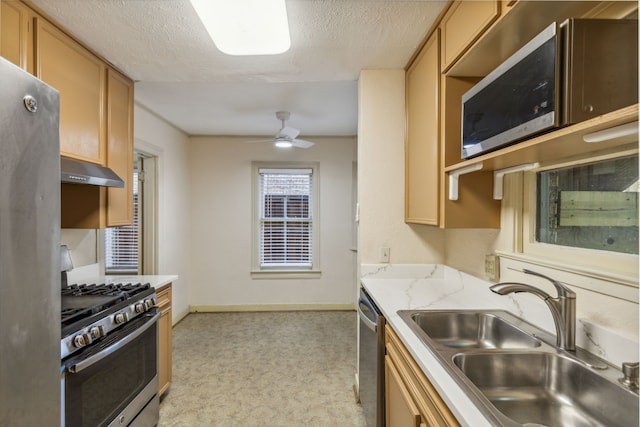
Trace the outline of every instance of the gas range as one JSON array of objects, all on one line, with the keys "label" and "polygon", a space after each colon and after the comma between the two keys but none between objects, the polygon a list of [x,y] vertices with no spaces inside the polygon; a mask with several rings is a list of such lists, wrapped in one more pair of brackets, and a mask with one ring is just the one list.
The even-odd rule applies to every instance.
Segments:
[{"label": "gas range", "polygon": [[61,296],[61,306],[62,310],[61,323],[62,330],[61,337],[61,360],[92,344],[96,340],[100,339],[156,306],[157,300],[154,288],[148,283],[122,283],[120,284],[79,284],[63,286]]}]

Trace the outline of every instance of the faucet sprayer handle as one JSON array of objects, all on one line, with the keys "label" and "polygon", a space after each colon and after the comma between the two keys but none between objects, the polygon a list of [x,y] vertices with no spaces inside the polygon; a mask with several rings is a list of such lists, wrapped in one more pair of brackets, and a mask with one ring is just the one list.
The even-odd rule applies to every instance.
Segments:
[{"label": "faucet sprayer handle", "polygon": [[553,279],[547,276],[532,270],[527,269],[523,269],[523,273],[534,275],[545,279],[552,283],[556,289],[558,293],[558,297],[572,298],[575,299],[576,295],[570,288],[556,280]]},{"label": "faucet sprayer handle", "polygon": [[629,362],[623,362],[622,365],[622,370],[624,377],[619,379],[619,381],[630,388],[637,390],[638,389],[639,367],[639,363],[637,362],[633,363]]}]

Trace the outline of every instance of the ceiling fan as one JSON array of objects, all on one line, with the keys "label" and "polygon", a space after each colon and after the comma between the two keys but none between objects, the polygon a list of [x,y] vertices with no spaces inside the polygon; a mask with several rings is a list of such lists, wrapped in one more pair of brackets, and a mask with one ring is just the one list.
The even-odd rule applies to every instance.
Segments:
[{"label": "ceiling fan", "polygon": [[295,138],[300,134],[300,130],[291,127],[285,126],[285,121],[290,118],[290,112],[286,111],[276,111],[276,118],[281,121],[282,127],[274,137],[273,139],[255,142],[273,142],[276,147],[283,148],[288,148],[292,147],[301,148],[308,148],[314,145],[314,142]]}]

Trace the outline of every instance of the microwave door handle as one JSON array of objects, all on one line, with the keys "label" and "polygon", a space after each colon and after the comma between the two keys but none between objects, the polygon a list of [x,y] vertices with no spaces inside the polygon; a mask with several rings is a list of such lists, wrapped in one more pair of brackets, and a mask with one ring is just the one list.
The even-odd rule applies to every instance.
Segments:
[{"label": "microwave door handle", "polygon": [[141,327],[117,342],[98,353],[87,358],[73,365],[68,368],[69,372],[73,373],[77,373],[91,366],[110,355],[121,348],[134,340],[157,322],[161,315],[160,313],[156,313],[152,318]]}]

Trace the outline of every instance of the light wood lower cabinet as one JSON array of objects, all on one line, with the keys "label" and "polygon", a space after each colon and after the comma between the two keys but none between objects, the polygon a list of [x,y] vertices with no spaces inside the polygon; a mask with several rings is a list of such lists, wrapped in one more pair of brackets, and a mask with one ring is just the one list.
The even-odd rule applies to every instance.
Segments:
[{"label": "light wood lower cabinet", "polygon": [[385,343],[386,347],[385,368],[385,380],[386,392],[385,401],[386,423],[387,427],[406,427],[410,426],[421,427],[451,427],[460,426],[443,400],[389,325],[385,329]]},{"label": "light wood lower cabinet", "polygon": [[172,294],[172,286],[169,284],[164,286],[157,292],[158,304],[161,314],[158,325],[159,335],[158,373],[159,383],[159,396],[167,391],[171,383],[172,371],[172,312],[171,308]]},{"label": "light wood lower cabinet", "polygon": [[406,387],[398,370],[390,356],[385,356],[385,384],[386,396],[386,426],[395,426],[418,427],[424,425],[420,412],[415,404],[411,393]]}]

